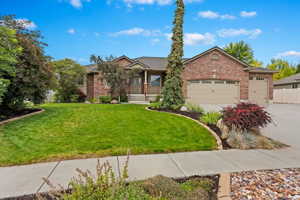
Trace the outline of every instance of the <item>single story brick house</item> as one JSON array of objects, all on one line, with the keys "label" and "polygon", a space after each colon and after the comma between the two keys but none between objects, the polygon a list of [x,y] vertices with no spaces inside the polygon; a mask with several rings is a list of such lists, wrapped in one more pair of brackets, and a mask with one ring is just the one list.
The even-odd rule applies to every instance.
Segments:
[{"label": "single story brick house", "polygon": [[[273,101],[273,81],[272,76],[275,71],[270,70],[263,68],[255,68],[231,56],[222,49],[218,47],[214,47],[191,58],[183,60],[184,68],[182,75],[183,85],[183,92],[186,102],[194,104],[232,104],[240,102],[252,102],[260,104],[265,104]],[[142,73],[138,76],[130,80],[130,85],[128,89],[128,95],[129,101],[148,101],[160,95],[166,74],[167,61],[167,57],[140,57],[132,59],[126,56],[122,56],[114,60],[121,66],[127,69],[138,67],[142,68]],[[108,95],[109,89],[102,78],[95,65],[89,65],[86,81],[86,93],[88,98],[97,98],[103,95]]]},{"label": "single story brick house", "polygon": [[274,89],[295,89],[300,88],[300,73],[296,73],[298,74],[295,74],[291,76],[275,81],[274,82]]}]

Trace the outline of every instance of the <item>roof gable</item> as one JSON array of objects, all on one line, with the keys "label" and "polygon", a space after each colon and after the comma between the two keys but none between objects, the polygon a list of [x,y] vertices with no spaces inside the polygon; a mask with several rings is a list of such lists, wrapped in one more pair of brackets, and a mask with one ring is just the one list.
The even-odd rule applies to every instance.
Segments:
[{"label": "roof gable", "polygon": [[245,67],[253,68],[251,66],[244,62],[243,62],[229,54],[221,48],[217,46],[214,47],[203,52],[191,58],[184,61],[184,64],[186,64],[199,58],[200,57],[205,55],[215,50],[232,59],[239,63]]}]

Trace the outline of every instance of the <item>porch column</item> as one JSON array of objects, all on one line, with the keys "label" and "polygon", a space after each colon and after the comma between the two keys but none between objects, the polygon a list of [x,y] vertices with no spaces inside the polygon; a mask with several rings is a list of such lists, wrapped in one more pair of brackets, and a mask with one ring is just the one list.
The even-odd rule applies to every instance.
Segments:
[{"label": "porch column", "polygon": [[148,85],[147,80],[148,74],[146,70],[144,72],[144,92],[145,98],[148,92]]}]

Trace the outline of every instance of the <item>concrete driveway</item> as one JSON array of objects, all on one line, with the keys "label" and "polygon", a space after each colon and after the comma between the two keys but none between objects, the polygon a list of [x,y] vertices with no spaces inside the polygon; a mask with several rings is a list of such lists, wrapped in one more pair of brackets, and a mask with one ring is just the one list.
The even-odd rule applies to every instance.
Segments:
[{"label": "concrete driveway", "polygon": [[262,130],[263,134],[269,137],[282,142],[286,144],[291,146],[293,148],[300,149],[300,104],[272,104],[267,107],[268,112],[270,112],[274,121],[275,124],[270,125],[264,129]]}]

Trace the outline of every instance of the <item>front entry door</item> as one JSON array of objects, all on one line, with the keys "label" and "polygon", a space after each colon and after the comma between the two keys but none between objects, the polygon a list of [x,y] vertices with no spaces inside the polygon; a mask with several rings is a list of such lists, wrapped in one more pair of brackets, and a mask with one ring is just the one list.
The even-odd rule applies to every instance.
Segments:
[{"label": "front entry door", "polygon": [[133,94],[142,94],[142,78],[140,77],[135,77],[131,79],[130,89],[130,93]]}]

